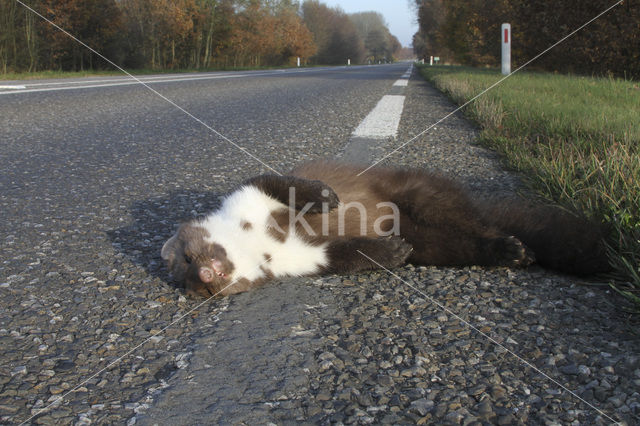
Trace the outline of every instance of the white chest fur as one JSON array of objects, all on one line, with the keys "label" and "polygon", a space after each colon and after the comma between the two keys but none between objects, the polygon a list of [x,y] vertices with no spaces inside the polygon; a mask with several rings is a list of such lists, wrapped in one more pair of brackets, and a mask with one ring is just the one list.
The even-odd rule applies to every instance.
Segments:
[{"label": "white chest fur", "polygon": [[327,264],[326,244],[315,246],[309,244],[291,232],[284,241],[277,240],[267,232],[271,212],[288,207],[271,198],[253,186],[245,186],[231,194],[224,200],[220,209],[206,217],[201,224],[210,234],[209,242],[219,244],[226,250],[228,259],[234,264],[235,268],[230,278],[235,279],[245,278],[252,281],[265,276],[263,269],[270,270],[275,277],[308,275],[318,272],[320,267]]}]

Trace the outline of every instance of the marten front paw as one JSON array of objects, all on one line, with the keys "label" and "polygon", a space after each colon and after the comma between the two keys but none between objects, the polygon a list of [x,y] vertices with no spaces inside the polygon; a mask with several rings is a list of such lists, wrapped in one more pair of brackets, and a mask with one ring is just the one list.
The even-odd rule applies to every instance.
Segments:
[{"label": "marten front paw", "polygon": [[315,181],[313,188],[314,195],[308,198],[313,200],[307,211],[309,213],[321,213],[330,211],[338,207],[340,202],[338,196],[332,188],[326,184],[320,181]]},{"label": "marten front paw", "polygon": [[323,184],[324,186],[321,192],[321,195],[324,203],[326,203],[329,209],[332,210],[338,207],[340,202],[338,196],[332,188],[327,185]]}]

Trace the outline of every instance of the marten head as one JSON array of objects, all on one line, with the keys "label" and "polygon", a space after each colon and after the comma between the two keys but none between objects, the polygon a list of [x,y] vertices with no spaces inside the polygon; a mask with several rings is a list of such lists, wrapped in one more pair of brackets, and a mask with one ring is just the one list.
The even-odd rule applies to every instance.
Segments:
[{"label": "marten head", "polygon": [[166,261],[174,279],[183,284],[188,295],[197,295],[208,297],[219,293],[231,283],[230,276],[234,268],[233,263],[228,260],[226,251],[221,245],[211,242],[209,231],[193,222],[181,225],[176,234],[169,239],[164,245],[161,252],[162,258]]}]

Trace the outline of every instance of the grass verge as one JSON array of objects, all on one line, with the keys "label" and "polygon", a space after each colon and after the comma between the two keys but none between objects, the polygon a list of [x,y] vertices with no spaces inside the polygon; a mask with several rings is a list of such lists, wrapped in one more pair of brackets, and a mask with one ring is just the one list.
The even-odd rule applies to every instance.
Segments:
[{"label": "grass verge", "polygon": [[[58,78],[77,78],[97,76],[124,76],[126,74],[118,70],[95,70],[73,71],[57,71],[47,70],[49,71],[25,72],[15,73],[17,72],[0,73],[0,81],[16,80],[53,79]],[[205,72],[230,71],[240,71],[263,70],[280,69],[297,68],[296,66],[290,65],[283,65],[281,66],[249,67],[227,67],[203,68],[165,69],[127,69],[128,72],[135,76],[143,75],[164,74],[175,74]],[[316,65],[305,65],[305,67],[316,67]],[[325,65],[317,65],[318,68]]]},{"label": "grass verge", "polygon": [[[473,118],[482,128],[480,135],[481,142],[502,153],[511,166],[524,173],[531,187],[545,197],[580,210],[588,216],[611,225],[611,235],[608,241],[610,260],[615,271],[610,286],[633,303],[633,310],[640,312],[640,86],[637,82],[614,79],[581,77],[538,73],[516,73],[465,107],[465,113]],[[498,71],[446,66],[421,66],[420,73],[429,81],[459,104],[463,104],[503,77]]]}]

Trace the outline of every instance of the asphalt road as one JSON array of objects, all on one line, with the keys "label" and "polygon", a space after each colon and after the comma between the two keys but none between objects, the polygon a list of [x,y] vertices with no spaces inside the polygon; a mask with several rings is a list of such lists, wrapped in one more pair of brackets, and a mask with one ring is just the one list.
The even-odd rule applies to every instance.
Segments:
[{"label": "asphalt road", "polygon": [[[249,176],[275,169],[284,172],[302,160],[336,156],[355,128],[408,65],[384,66],[142,77],[148,88],[125,77],[87,78],[70,81],[3,82],[3,86],[25,85],[25,89],[0,89],[0,124],[2,144],[0,148],[0,231],[2,243],[0,326],[5,354],[0,358],[7,389],[0,394],[10,420],[23,420],[35,413],[30,407],[50,404],[52,397],[70,389],[139,342],[139,335],[116,330],[125,340],[62,380],[60,371],[43,386],[43,362],[76,361],[79,354],[94,351],[108,329],[103,325],[134,305],[133,296],[144,308],[147,301],[164,297],[167,290],[176,301],[179,293],[172,288],[158,257],[159,249],[179,221],[215,207],[219,197]],[[179,307],[167,302],[159,324],[166,325],[176,312],[193,305]],[[68,342],[56,342],[64,329],[70,330]],[[39,389],[15,393],[26,382]],[[26,376],[11,372],[27,364]],[[135,293],[123,286],[130,282],[137,282]],[[122,305],[115,306],[110,299],[115,297]],[[210,128],[224,135],[228,140],[220,138]],[[146,331],[155,329],[150,320]]]},{"label": "asphalt road", "polygon": [[[29,200],[29,211],[47,212],[51,203],[43,199],[44,194],[54,202],[63,200],[72,207],[71,217],[78,212],[77,204],[91,204],[106,195],[118,195],[124,204],[128,201],[127,188],[139,185],[153,192],[189,186],[189,176],[207,174],[218,180],[241,169],[246,176],[266,167],[233,145],[242,146],[257,157],[276,149],[278,154],[264,162],[270,167],[284,171],[301,160],[326,154],[322,143],[310,144],[309,141],[343,141],[379,99],[394,75],[399,76],[407,65],[392,67],[243,73],[227,73],[204,80],[200,77],[175,82],[148,84],[152,88],[192,115],[188,115],[143,85],[134,85],[82,88],[76,85],[49,87],[51,91],[37,92],[4,92],[0,95],[3,139],[2,155],[4,196],[8,196],[8,207],[25,205],[19,200]],[[234,143],[226,142],[201,123],[214,128]]]},{"label": "asphalt road", "polygon": [[[609,303],[616,298],[603,289],[586,290],[579,281],[537,269],[514,271],[504,268],[400,268],[399,275],[428,293],[420,294],[382,272],[348,277],[302,278],[273,283],[252,292],[200,305],[174,288],[159,258],[160,248],[180,221],[206,212],[217,205],[219,197],[250,176],[271,170],[282,172],[307,159],[344,157],[363,161],[380,157],[445,115],[454,107],[414,74],[408,85],[395,86],[410,64],[392,65],[144,77],[144,85],[113,77],[76,81],[4,82],[25,88],[0,89],[0,254],[0,420],[4,423],[148,424],[333,422],[356,423],[607,423],[614,419],[633,423],[640,408],[638,343]],[[474,145],[476,129],[458,114],[386,161],[441,168],[478,191],[512,191],[520,187],[518,179],[501,168],[495,155]],[[384,96],[407,95],[397,132],[373,141],[356,131]],[[505,346],[497,346],[467,326],[470,321]],[[443,302],[451,312],[428,302],[430,297]],[[540,371],[521,361],[530,360]]]}]

